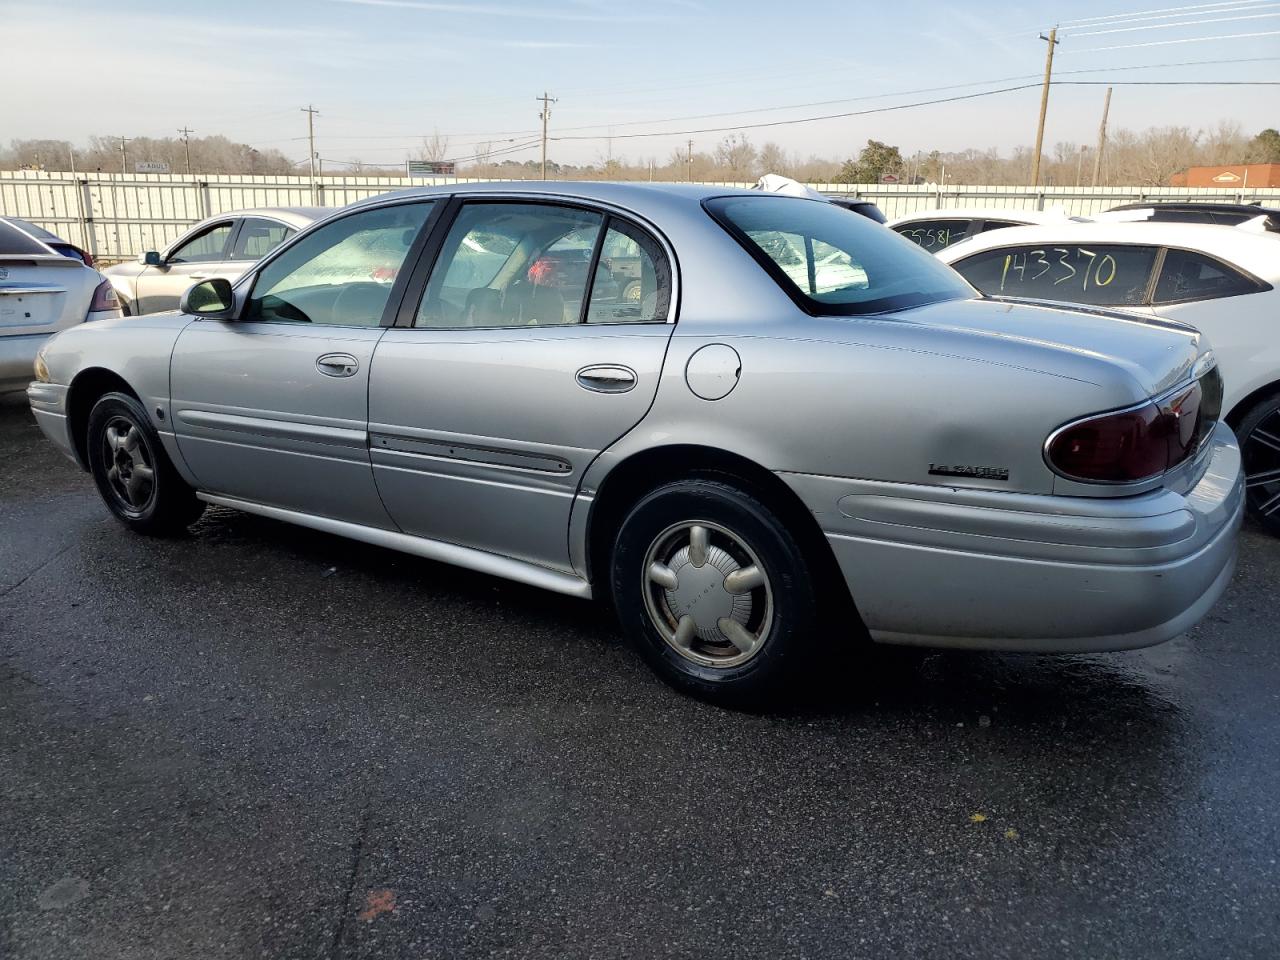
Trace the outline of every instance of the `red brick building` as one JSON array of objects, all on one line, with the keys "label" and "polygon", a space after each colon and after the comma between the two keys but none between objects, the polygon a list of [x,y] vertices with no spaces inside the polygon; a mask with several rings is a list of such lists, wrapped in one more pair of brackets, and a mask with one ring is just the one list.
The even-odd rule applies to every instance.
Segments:
[{"label": "red brick building", "polygon": [[1193,167],[1181,173],[1172,176],[1170,182],[1171,186],[1189,187],[1217,187],[1235,189],[1273,187],[1280,187],[1280,164],[1270,163],[1266,164],[1243,164],[1208,167]]}]

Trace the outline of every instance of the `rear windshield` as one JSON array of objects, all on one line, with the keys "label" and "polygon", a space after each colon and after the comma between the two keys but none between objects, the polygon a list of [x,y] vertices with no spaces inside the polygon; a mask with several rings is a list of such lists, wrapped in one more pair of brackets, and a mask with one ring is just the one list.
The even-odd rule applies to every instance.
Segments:
[{"label": "rear windshield", "polygon": [[713,217],[732,234],[806,311],[813,314],[852,315],[885,312],[944,300],[974,297],[975,293],[954,271],[910,242],[865,217],[852,216],[834,204],[798,198],[734,196],[711,199],[704,204]]},{"label": "rear windshield", "polygon": [[51,253],[50,249],[27,234],[7,222],[0,220],[0,255],[37,256],[47,256]]}]

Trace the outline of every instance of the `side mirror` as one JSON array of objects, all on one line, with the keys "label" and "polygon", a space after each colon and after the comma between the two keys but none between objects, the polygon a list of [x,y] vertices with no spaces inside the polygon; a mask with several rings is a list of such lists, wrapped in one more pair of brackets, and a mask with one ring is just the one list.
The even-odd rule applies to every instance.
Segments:
[{"label": "side mirror", "polygon": [[147,251],[139,256],[139,262],[147,266],[158,266],[162,265],[162,261],[159,252],[155,251]]},{"label": "side mirror", "polygon": [[179,309],[184,313],[208,319],[234,319],[235,301],[230,281],[222,277],[215,277],[200,282],[189,288],[180,298]]}]

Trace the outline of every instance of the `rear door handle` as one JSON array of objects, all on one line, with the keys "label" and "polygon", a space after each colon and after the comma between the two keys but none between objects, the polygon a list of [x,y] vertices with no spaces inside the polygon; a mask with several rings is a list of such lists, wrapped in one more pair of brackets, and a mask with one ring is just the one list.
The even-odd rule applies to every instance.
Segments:
[{"label": "rear door handle", "polygon": [[358,361],[354,356],[344,353],[331,353],[320,356],[316,362],[317,369],[323,374],[328,376],[342,378],[353,376],[359,369]]},{"label": "rear door handle", "polygon": [[576,378],[579,385],[585,389],[595,392],[608,393],[624,393],[634,389],[637,383],[637,374],[627,366],[607,364],[598,364],[585,367],[577,371]]}]

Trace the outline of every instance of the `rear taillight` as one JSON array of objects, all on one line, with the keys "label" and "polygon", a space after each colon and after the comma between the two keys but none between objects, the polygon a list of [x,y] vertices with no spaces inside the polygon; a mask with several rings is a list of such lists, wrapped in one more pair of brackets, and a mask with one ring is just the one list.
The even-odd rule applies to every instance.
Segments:
[{"label": "rear taillight", "polygon": [[116,292],[109,281],[104,280],[96,288],[89,308],[90,312],[119,310],[120,306]]},{"label": "rear taillight", "polygon": [[1046,445],[1046,459],[1054,470],[1068,479],[1090,482],[1126,483],[1154,478],[1188,459],[1197,451],[1217,417],[1216,406],[1220,406],[1220,380],[1216,379],[1218,397],[1207,396],[1202,380],[1218,377],[1215,368],[1204,378],[1135,408],[1098,415],[1064,426],[1051,435]]}]

